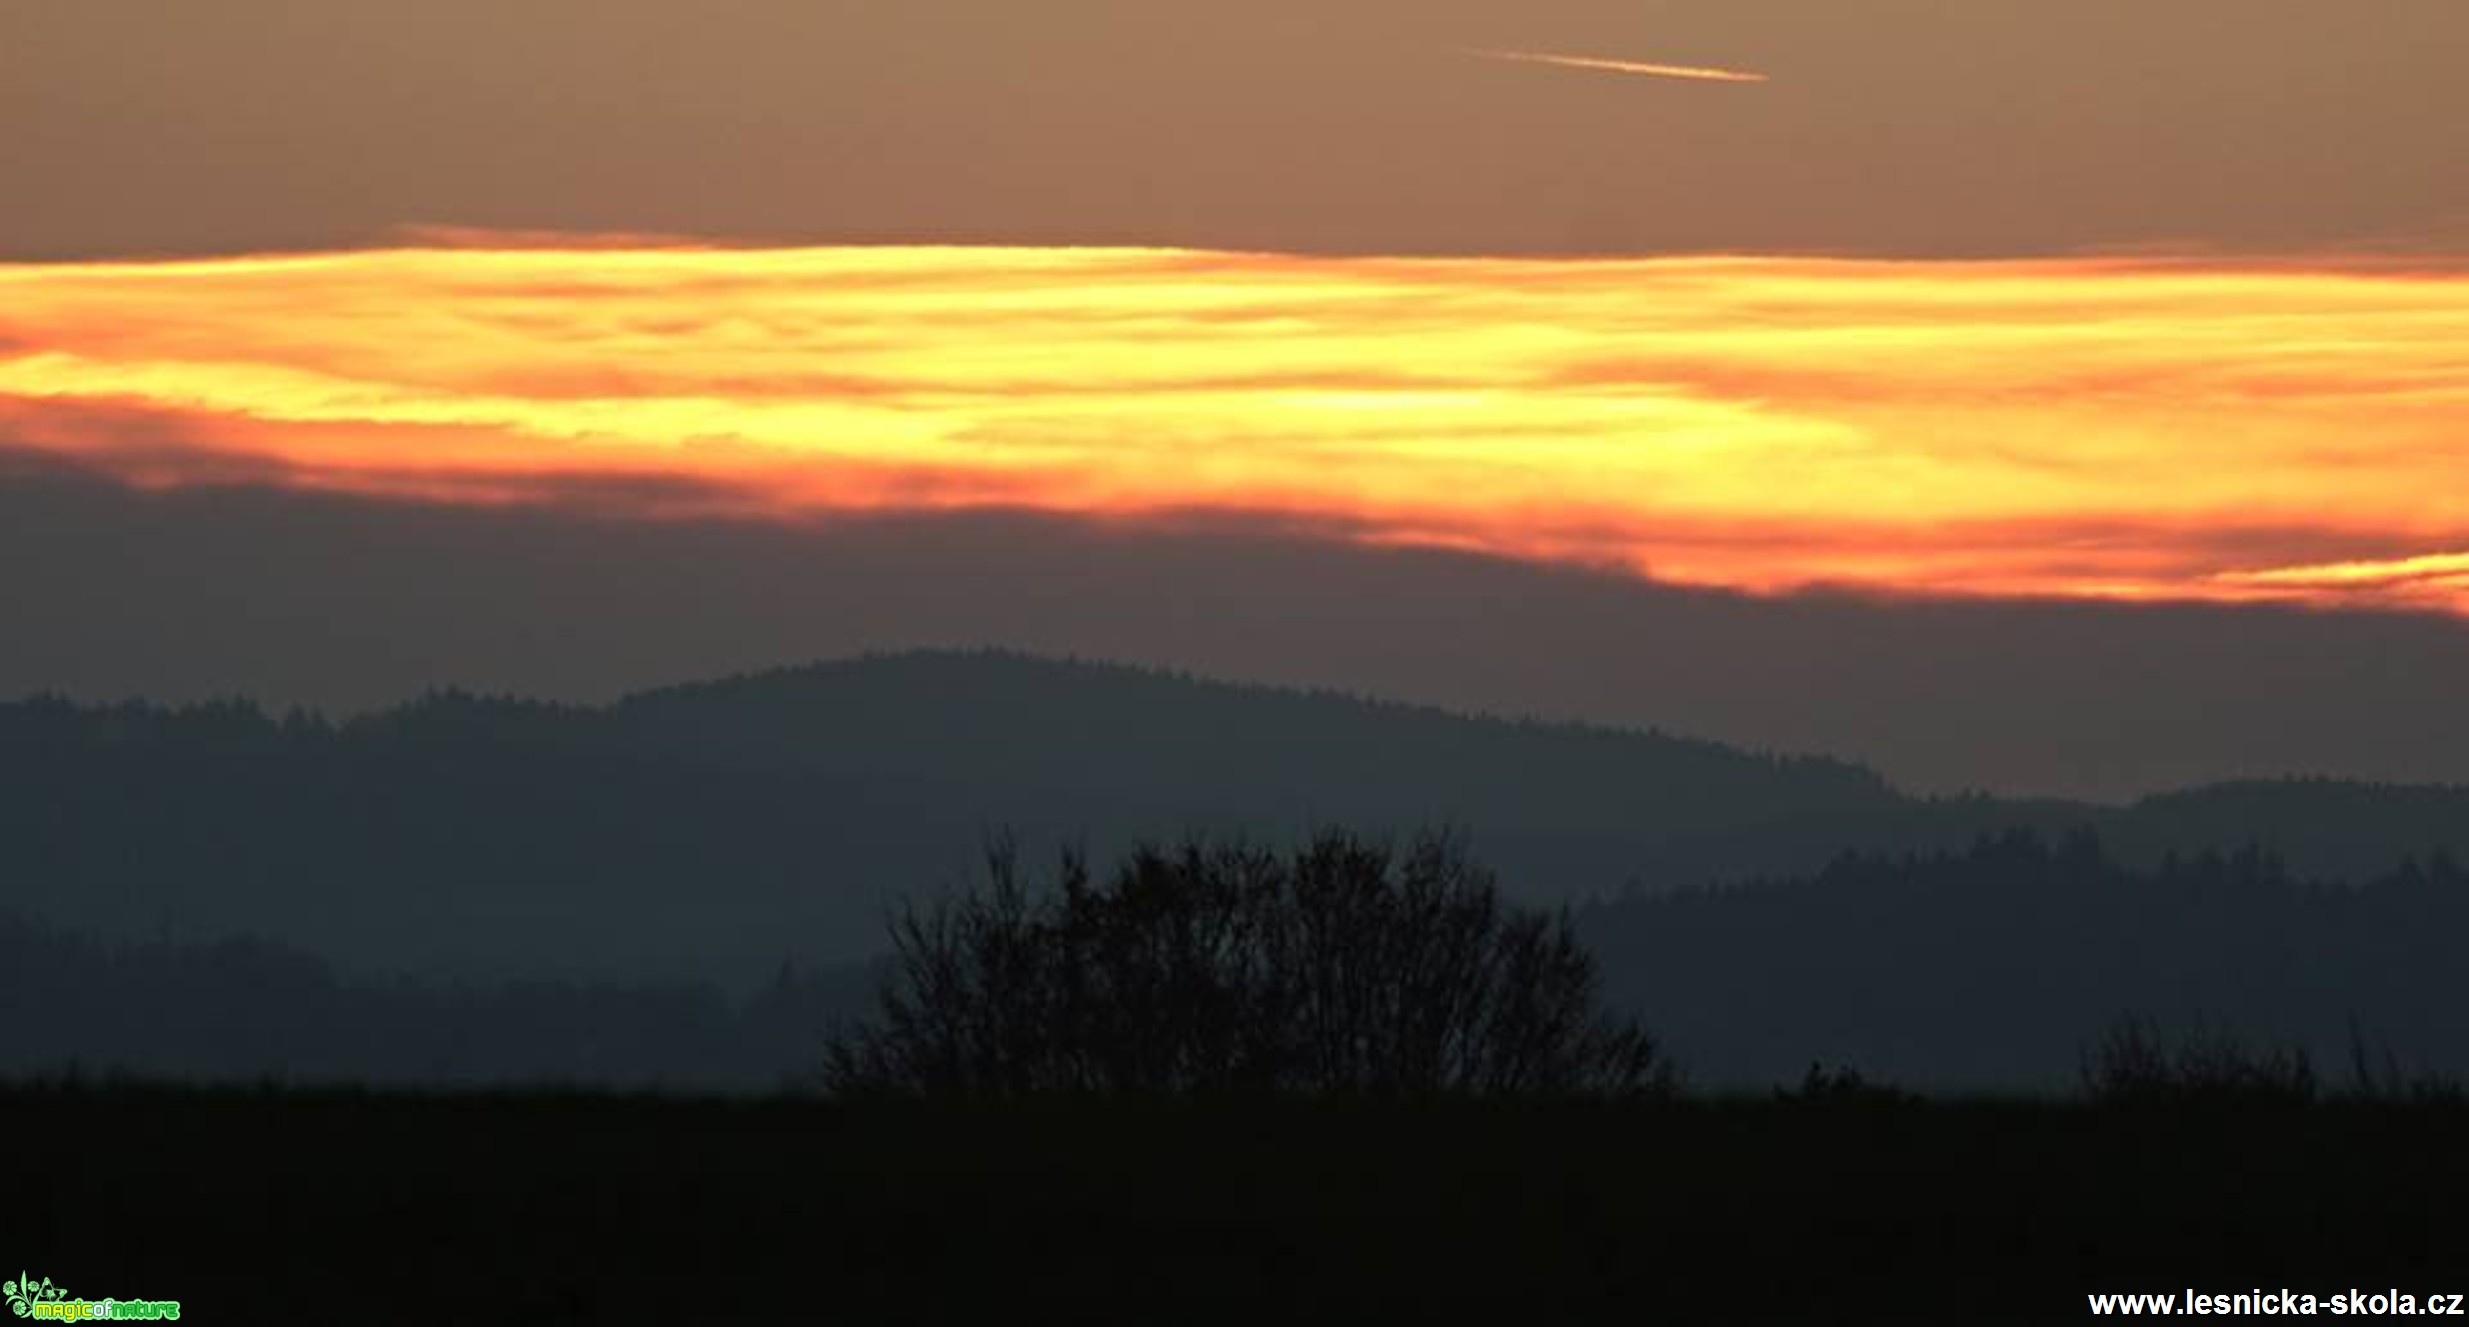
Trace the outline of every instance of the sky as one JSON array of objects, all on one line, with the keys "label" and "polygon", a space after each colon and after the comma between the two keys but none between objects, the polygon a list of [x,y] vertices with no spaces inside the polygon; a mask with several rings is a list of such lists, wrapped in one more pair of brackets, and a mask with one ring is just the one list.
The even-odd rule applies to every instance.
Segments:
[{"label": "sky", "polygon": [[[0,2],[0,453],[146,495],[213,490],[635,528],[720,521],[821,539],[851,520],[899,531],[911,557],[989,514],[1058,522],[1145,549],[1227,533],[1374,560],[1407,551],[1752,600],[1817,621],[1844,602],[2046,607],[2079,668],[2116,654],[2102,634],[2167,621],[2345,622],[2414,677],[2469,625],[2469,173],[2457,168],[2469,11],[2455,1],[1827,0],[1259,3],[936,0],[369,0],[349,5]],[[2157,725],[2099,763],[1912,754],[1914,778],[2108,790],[2279,767],[2469,779],[2469,771],[2333,744],[2244,753]],[[1667,726],[1785,744],[1893,743],[1816,722],[1796,729],[1676,687]],[[130,673],[66,606],[33,683],[92,689]],[[2300,712],[2325,733],[2360,703],[2291,678],[2236,721]],[[1450,693],[1495,708],[1550,697],[1507,682]],[[854,645],[968,631],[890,618]],[[1403,668],[1348,678],[1374,690],[1431,690],[1430,675]],[[1557,708],[1630,719],[1639,705],[1575,700]],[[306,690],[358,695],[388,667]],[[372,598],[353,607],[378,638],[392,609]],[[1227,669],[1310,673],[1227,654]]]},{"label": "sky", "polygon": [[[715,236],[765,242],[1101,244],[1383,254],[1724,251],[2006,256],[2107,248],[2322,252],[2459,247],[2469,239],[2469,173],[2457,168],[2469,10],[2450,0],[1517,0],[736,0],[215,0],[0,0],[1,254],[28,257],[364,246],[409,225]],[[1472,51],[1519,51],[1757,72],[1762,84],[1715,84],[1505,63]]]},{"label": "sky", "polygon": [[2225,777],[2335,773],[2390,782],[2459,781],[2468,748],[2469,631],[2443,616],[2260,606],[2158,608],[2109,602],[1741,595],[1677,589],[1632,577],[1427,548],[1364,548],[1233,524],[1146,531],[1018,512],[879,514],[816,526],[700,517],[645,522],[583,502],[478,507],[225,483],[136,491],[94,474],[0,457],[0,696],[50,691],[97,700],[255,698],[350,713],[442,688],[584,700],[873,650],[998,644],[1050,656],[1116,660],[1503,715],[1582,719],[1859,761],[1920,792],[1998,791],[2118,799]]}]

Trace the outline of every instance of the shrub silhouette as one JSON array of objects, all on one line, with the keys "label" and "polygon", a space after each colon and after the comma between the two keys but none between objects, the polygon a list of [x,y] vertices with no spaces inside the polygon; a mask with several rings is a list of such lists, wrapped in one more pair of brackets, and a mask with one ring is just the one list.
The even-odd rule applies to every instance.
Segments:
[{"label": "shrub silhouette", "polygon": [[2215,1102],[2304,1104],[2316,1100],[2320,1088],[2309,1054],[2302,1048],[2253,1048],[2228,1031],[2198,1029],[2181,1039],[2172,1052],[2154,1020],[2130,1017],[2114,1022],[2100,1046],[2083,1060],[2082,1077],[2087,1097],[2102,1104],[2141,1104]]},{"label": "shrub silhouette", "polygon": [[1139,848],[1099,885],[1079,854],[1066,854],[1053,887],[1032,895],[1007,844],[989,851],[986,888],[896,916],[891,926],[897,965],[880,992],[880,1021],[837,1031],[826,1051],[823,1085],[843,1095],[949,1095],[1285,1093],[1485,1096],[1668,1093],[1676,1082],[1650,1034],[1599,1007],[1596,970],[1565,917],[1504,907],[1492,877],[1448,834],[1422,834],[1402,853],[1336,829],[1288,852],[1197,839]]},{"label": "shrub silhouette", "polygon": [[2380,1038],[2371,1049],[2368,1035],[2354,1016],[2349,1022],[2349,1054],[2352,1080],[2346,1096],[2352,1101],[2383,1105],[2458,1108],[2469,1104],[2469,1087],[2456,1076],[2422,1068],[2413,1071],[2404,1067],[2398,1054]]},{"label": "shrub silhouette", "polygon": [[1809,1106],[1906,1106],[1919,1103],[1923,1098],[1889,1084],[1873,1082],[1852,1066],[1843,1066],[1830,1070],[1821,1062],[1813,1060],[1797,1089],[1777,1085],[1772,1096],[1778,1103]]}]

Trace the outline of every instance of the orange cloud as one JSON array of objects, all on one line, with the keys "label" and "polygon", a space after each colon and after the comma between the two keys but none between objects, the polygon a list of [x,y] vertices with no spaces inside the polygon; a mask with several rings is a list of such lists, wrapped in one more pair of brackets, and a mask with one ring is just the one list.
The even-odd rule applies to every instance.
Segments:
[{"label": "orange cloud", "polygon": [[2318,599],[2361,597],[2388,602],[2416,602],[2432,608],[2469,611],[2469,551],[2394,558],[2357,560],[2226,573],[2217,578],[2224,584],[2272,592],[2295,593]]},{"label": "orange cloud", "polygon": [[1018,507],[1124,521],[1235,512],[1375,542],[1444,545],[1761,592],[1825,585],[1879,592],[2308,601],[2469,611],[2469,587],[2444,561],[2469,541],[2469,278],[2389,264],[2228,266],[2116,259],[1922,263],[1765,258],[1566,260],[1323,258],[1135,249],[484,247],[453,247],[172,262],[0,265],[0,438],[149,483],[193,482],[255,464],[271,482],[455,501],[578,500],[651,518],[692,512],[800,519],[834,512]]}]

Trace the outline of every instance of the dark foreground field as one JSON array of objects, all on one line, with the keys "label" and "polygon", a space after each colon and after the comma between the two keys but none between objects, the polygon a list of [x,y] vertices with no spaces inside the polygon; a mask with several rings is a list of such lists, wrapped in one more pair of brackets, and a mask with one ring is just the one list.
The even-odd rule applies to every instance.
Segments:
[{"label": "dark foreground field", "polygon": [[401,1322],[1402,1321],[1483,1314],[1504,1322],[2082,1321],[2089,1291],[2469,1291],[2469,1113],[2392,1107],[2104,1110],[2053,1105],[1739,1102],[1617,1107],[1328,1104],[914,1108],[561,1095],[443,1096],[49,1087],[0,1094],[8,1201],[0,1210],[0,1260],[83,1295],[180,1299],[186,1322]]}]

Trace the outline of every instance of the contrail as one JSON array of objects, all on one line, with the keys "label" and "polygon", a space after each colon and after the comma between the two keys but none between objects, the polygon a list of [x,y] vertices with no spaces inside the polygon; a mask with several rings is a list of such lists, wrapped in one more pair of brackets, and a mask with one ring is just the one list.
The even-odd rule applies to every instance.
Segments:
[{"label": "contrail", "polygon": [[1530,52],[1476,49],[1464,53],[1479,58],[1578,69],[1701,81],[1733,83],[1760,83],[1768,81],[1768,75],[1722,68],[1676,65]]}]

